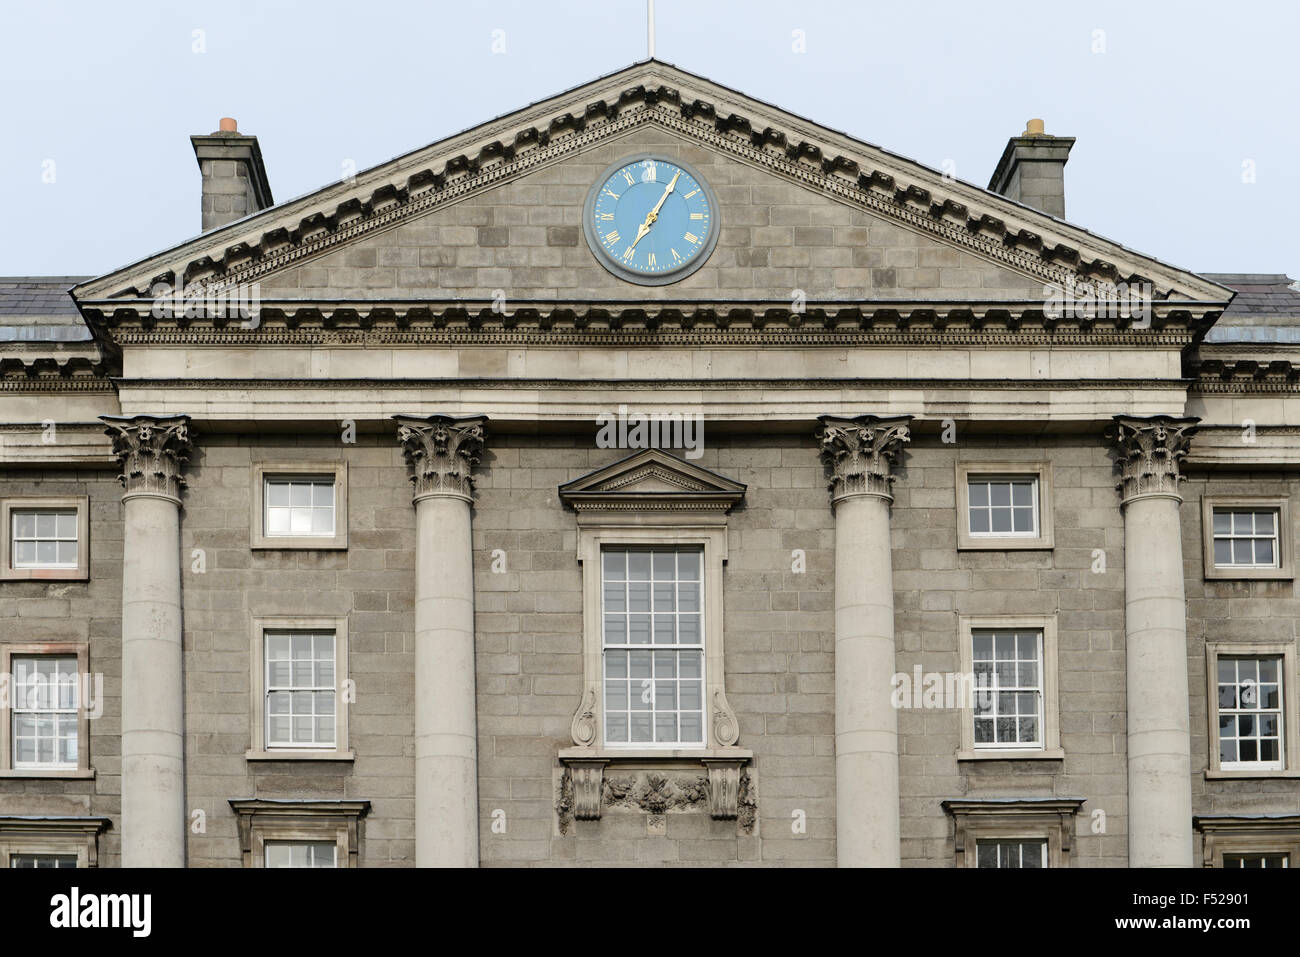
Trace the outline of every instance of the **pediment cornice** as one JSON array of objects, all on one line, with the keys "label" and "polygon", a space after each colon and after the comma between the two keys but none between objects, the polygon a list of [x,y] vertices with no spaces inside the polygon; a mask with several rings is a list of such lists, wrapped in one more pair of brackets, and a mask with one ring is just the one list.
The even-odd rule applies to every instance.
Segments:
[{"label": "pediment cornice", "polygon": [[634,510],[715,511],[724,513],[744,498],[745,485],[659,449],[651,448],[640,451],[609,465],[559,486],[560,499],[580,512]]},{"label": "pediment cornice", "polygon": [[174,248],[74,288],[77,301],[144,297],[155,282],[198,284],[217,288],[256,281],[363,237],[395,226],[564,159],[644,125],[656,125],[733,158],[1042,282],[1064,284],[1072,279],[1152,284],[1156,298],[1227,301],[1231,291],[1206,279],[1165,264],[1042,213],[778,109],[669,65],[649,60],[376,167],[357,176],[203,235]]}]

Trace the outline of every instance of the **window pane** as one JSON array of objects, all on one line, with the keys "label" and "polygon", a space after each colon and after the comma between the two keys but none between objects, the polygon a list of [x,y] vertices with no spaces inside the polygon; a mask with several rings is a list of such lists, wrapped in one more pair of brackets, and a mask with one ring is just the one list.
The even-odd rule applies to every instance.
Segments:
[{"label": "window pane", "polygon": [[677,552],[678,579],[685,581],[700,581],[700,562],[701,552],[697,550],[685,550]]},{"label": "window pane", "polygon": [[675,579],[676,569],[675,552],[653,552],[653,576],[656,581],[671,581]]},{"label": "window pane", "polygon": [[968,485],[969,505],[973,507],[980,507],[987,506],[988,502],[988,487],[987,483],[975,481],[970,481]]},{"label": "window pane", "polygon": [[603,574],[606,581],[617,580],[625,580],[626,572],[626,552],[606,550],[603,554]]},{"label": "window pane", "polygon": [[633,551],[628,553],[628,575],[629,581],[647,582],[650,580],[651,564],[650,553],[643,551]]},{"label": "window pane", "polygon": [[13,512],[14,533],[15,537],[30,538],[35,537],[36,527],[36,516],[34,512]]}]

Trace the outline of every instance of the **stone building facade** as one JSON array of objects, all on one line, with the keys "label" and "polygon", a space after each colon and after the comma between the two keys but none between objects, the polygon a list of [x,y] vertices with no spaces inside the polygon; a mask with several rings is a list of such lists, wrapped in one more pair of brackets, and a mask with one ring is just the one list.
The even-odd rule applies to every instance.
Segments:
[{"label": "stone building facade", "polygon": [[[967,184],[652,59],[277,206],[255,140],[230,123],[193,141],[203,181],[202,235],[103,276],[0,279],[0,670],[6,677],[0,768],[0,854],[10,866],[353,866],[659,864],[954,866],[1278,866],[1300,855],[1300,676],[1296,675],[1294,569],[1300,293],[1286,276],[1194,275],[1065,222],[1062,170],[1072,142],[1033,125],[1009,142],[988,189]],[[690,268],[637,275],[601,223],[602,193],[630,163],[661,200],[641,225],[651,253],[693,181],[706,199]]]}]

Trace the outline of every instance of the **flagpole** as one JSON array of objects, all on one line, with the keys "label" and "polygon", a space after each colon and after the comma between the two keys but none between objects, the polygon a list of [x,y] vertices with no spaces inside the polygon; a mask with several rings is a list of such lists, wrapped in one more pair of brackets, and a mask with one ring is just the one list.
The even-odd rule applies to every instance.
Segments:
[{"label": "flagpole", "polygon": [[648,0],[648,58],[653,59],[655,55],[655,28],[654,5],[654,0]]}]

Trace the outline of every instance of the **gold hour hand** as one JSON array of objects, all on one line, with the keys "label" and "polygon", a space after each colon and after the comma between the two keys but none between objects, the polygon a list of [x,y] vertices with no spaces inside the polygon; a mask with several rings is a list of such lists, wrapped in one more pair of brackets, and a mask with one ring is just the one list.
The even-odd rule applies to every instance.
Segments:
[{"label": "gold hour hand", "polygon": [[639,226],[637,235],[630,247],[630,249],[634,249],[637,244],[650,230],[649,223],[653,221],[649,219],[647,221]]}]

